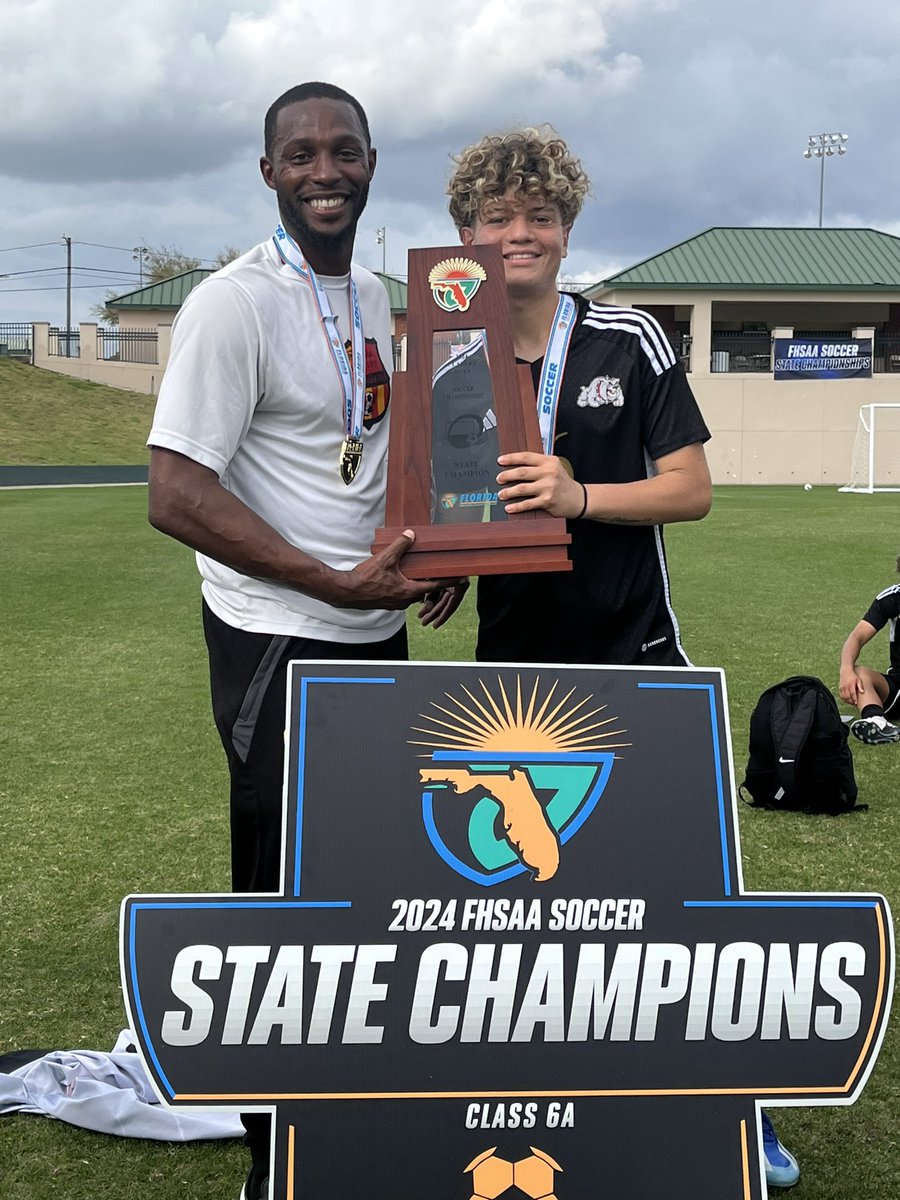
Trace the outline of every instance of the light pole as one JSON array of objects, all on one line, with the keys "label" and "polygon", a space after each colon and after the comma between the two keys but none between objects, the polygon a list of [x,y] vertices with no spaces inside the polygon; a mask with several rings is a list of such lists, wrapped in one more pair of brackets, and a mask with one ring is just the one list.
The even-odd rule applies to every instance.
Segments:
[{"label": "light pole", "polygon": [[820,159],[819,211],[818,227],[822,229],[823,223],[824,189],[824,171],[826,158],[833,156],[836,152],[840,157],[846,153],[848,138],[848,134],[840,132],[809,135],[807,147],[804,152],[804,159],[816,158]]},{"label": "light pole", "polygon": [[376,229],[376,243],[382,246],[382,274],[386,274],[386,227],[380,227]]},{"label": "light pole", "polygon": [[143,274],[144,266],[148,259],[149,252],[147,247],[143,245],[133,247],[133,260],[137,262],[139,266],[139,286],[143,288]]},{"label": "light pole", "polygon": [[61,240],[65,244],[67,252],[66,283],[66,357],[71,357],[71,300],[72,278],[72,238],[66,235],[62,235]]}]

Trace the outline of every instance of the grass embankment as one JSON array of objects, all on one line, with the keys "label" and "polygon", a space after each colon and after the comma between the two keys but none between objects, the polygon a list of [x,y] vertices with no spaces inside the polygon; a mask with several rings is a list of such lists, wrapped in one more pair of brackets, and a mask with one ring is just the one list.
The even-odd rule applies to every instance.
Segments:
[{"label": "grass embankment", "polygon": [[152,419],[155,397],[76,379],[7,359],[0,359],[0,465],[142,465],[148,458],[145,443]]}]

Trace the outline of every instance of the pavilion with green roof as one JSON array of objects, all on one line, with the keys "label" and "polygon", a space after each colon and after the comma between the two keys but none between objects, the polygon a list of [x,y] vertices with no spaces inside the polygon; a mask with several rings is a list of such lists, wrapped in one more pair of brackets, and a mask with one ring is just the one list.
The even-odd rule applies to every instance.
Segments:
[{"label": "pavilion with green roof", "polygon": [[775,329],[792,329],[796,336],[849,333],[856,327],[872,327],[877,340],[900,338],[900,238],[871,229],[714,227],[617,273],[586,290],[589,299],[649,309],[657,316],[676,345],[690,341],[692,370],[701,375],[711,370],[756,371],[762,369],[759,347]]},{"label": "pavilion with green roof", "polygon": [[196,268],[139,288],[110,300],[107,307],[118,314],[120,329],[148,328],[163,324],[171,324],[175,314],[193,288],[214,272],[211,268]]},{"label": "pavilion with green roof", "polygon": [[[715,480],[722,482],[845,482],[861,406],[870,403],[900,404],[900,238],[874,229],[713,227],[621,271],[584,291],[595,302],[642,308],[657,317],[690,372],[691,384],[714,436],[708,450]],[[872,338],[874,371],[870,379],[773,379],[773,343],[775,338]],[[896,471],[900,477],[900,424],[898,420]]]},{"label": "pavilion with green roof", "polygon": [[[118,314],[120,329],[154,328],[160,325],[170,325],[190,291],[214,272],[209,268],[197,268],[140,288],[109,301],[108,307]],[[387,291],[392,320],[392,336],[398,340],[405,332],[405,318],[407,303],[407,286],[404,281],[375,272]]]}]

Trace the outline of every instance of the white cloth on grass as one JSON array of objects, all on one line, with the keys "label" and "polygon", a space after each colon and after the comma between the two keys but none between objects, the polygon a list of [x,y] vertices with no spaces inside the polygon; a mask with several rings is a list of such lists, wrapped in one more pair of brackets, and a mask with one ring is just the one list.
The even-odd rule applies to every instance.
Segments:
[{"label": "white cloth on grass", "polygon": [[92,1051],[54,1051],[7,1074],[0,1073],[0,1114],[18,1112],[48,1116],[85,1129],[113,1135],[175,1142],[241,1137],[244,1130],[237,1113],[170,1109],[160,1103],[137,1053],[126,1049],[134,1044],[134,1035],[126,1029],[121,1033],[111,1053]]}]

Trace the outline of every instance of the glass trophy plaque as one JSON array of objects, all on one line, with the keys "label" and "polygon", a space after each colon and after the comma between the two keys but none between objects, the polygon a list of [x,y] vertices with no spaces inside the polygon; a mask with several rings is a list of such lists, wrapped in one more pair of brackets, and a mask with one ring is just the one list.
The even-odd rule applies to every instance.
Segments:
[{"label": "glass trophy plaque", "polygon": [[523,450],[542,451],[530,368],[515,363],[501,253],[493,245],[410,250],[409,273],[407,371],[393,374],[385,526],[377,532],[373,550],[382,549],[407,528],[415,530],[416,542],[402,560],[401,569],[410,579],[571,569],[565,520],[537,511],[509,515],[498,497],[498,454]]}]

